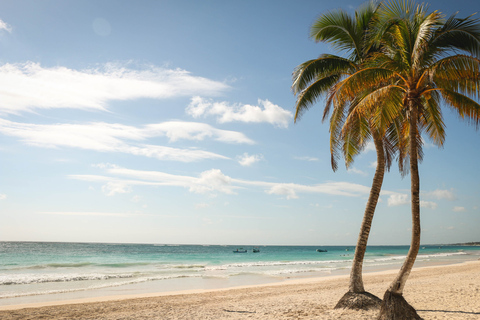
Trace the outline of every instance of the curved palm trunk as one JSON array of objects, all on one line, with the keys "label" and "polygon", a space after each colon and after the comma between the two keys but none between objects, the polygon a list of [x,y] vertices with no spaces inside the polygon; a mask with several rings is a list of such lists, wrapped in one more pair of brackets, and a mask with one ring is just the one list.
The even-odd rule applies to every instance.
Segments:
[{"label": "curved palm trunk", "polygon": [[385,171],[385,158],[383,142],[381,136],[376,132],[372,130],[372,134],[377,154],[377,164],[368,201],[366,207],[357,243],[350,275],[349,291],[340,299],[335,308],[345,308],[358,310],[361,309],[365,310],[380,307],[381,299],[365,291],[362,276],[363,261],[366,250],[368,240],[372,222],[382,185]]},{"label": "curved palm trunk", "polygon": [[385,293],[378,320],[408,319],[421,319],[418,315],[413,307],[409,305],[403,297],[403,290],[409,275],[412,269],[418,253],[420,245],[420,200],[419,195],[420,187],[420,183],[418,167],[417,140],[417,108],[411,100],[410,105],[410,129],[409,133],[410,145],[410,164],[411,186],[412,233],[411,244],[405,261],[395,279]]},{"label": "curved palm trunk", "polygon": [[368,201],[366,207],[357,243],[353,261],[352,269],[350,275],[349,291],[358,293],[366,291],[364,289],[362,275],[363,261],[369,236],[370,230],[376,207],[383,182],[385,170],[385,159],[383,141],[376,132],[372,132],[372,133],[377,155],[377,165],[372,184]]}]

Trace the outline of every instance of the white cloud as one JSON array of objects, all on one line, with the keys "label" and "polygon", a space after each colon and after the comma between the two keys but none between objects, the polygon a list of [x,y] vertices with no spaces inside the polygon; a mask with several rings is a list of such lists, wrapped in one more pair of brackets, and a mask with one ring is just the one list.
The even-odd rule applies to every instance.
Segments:
[{"label": "white cloud", "polygon": [[132,192],[132,188],[127,184],[129,183],[118,181],[113,181],[109,182],[103,186],[102,187],[102,191],[108,196],[112,196],[118,193],[128,193]]},{"label": "white cloud", "polygon": [[388,199],[388,206],[397,206],[404,205],[409,203],[408,199],[408,195],[404,194],[392,194]]},{"label": "white cloud", "polygon": [[62,211],[58,212],[40,212],[37,214],[53,215],[74,216],[114,216],[123,217],[142,216],[149,215],[151,214],[133,213],[121,213],[101,212],[65,212]]},{"label": "white cloud", "polygon": [[287,128],[293,116],[291,112],[280,107],[267,100],[258,100],[258,106],[254,106],[246,104],[230,104],[227,102],[213,102],[197,96],[192,99],[186,110],[187,113],[195,118],[208,115],[217,116],[217,121],[221,123],[231,122],[235,121],[251,123],[262,123],[264,122],[272,124],[279,127]]},{"label": "white cloud", "polygon": [[0,30],[4,30],[10,33],[12,32],[12,27],[8,24],[2,20],[0,20]]},{"label": "white cloud", "polygon": [[206,159],[230,159],[224,156],[210,152],[196,149],[180,149],[171,147],[139,143],[152,138],[166,136],[172,142],[182,139],[193,140],[203,140],[207,138],[226,143],[238,143],[253,144],[254,142],[240,132],[220,130],[202,123],[174,121],[148,125],[141,127],[137,127],[99,122],[83,124],[59,124],[43,125],[20,123],[0,119],[0,133],[20,138],[26,144],[39,147],[50,148],[66,147],[77,148],[102,152],[119,152],[164,160],[191,162]]},{"label": "white cloud", "polygon": [[142,197],[138,195],[136,195],[132,197],[131,201],[137,203],[141,201]]},{"label": "white cloud", "polygon": [[272,186],[268,191],[267,189],[266,193],[271,194],[286,196],[287,199],[297,199],[298,197],[297,193],[296,192],[296,188],[291,184],[279,184]]},{"label": "white cloud", "polygon": [[144,171],[121,168],[116,166],[106,169],[108,173],[116,176],[133,178],[133,180],[127,180],[103,176],[91,175],[70,175],[70,178],[87,181],[106,183],[105,187],[110,192],[108,185],[119,186],[118,190],[123,191],[128,191],[125,186],[145,185],[156,186],[174,186],[187,188],[190,192],[202,194],[213,194],[217,192],[228,194],[235,194],[234,190],[240,187],[231,185],[231,178],[224,175],[219,169],[213,169],[203,172],[197,177],[174,175],[162,172],[154,171]]},{"label": "white cloud", "polygon": [[244,153],[244,154],[238,157],[238,161],[240,165],[245,166],[250,166],[257,162],[261,161],[263,158],[263,156],[261,155],[249,155],[248,153]]},{"label": "white cloud", "polygon": [[[238,193],[238,190],[248,187],[263,189],[265,193],[273,195],[279,195],[289,199],[298,199],[300,194],[323,194],[352,197],[356,197],[368,195],[370,191],[370,187],[346,182],[329,182],[312,185],[303,185],[292,183],[280,183],[237,179],[227,176],[218,169],[213,169],[202,172],[196,177],[175,175],[157,171],[146,171],[127,169],[112,165],[113,166],[105,166],[104,171],[111,176],[91,175],[69,175],[70,178],[84,181],[95,182],[104,184],[103,190],[107,195],[131,191],[130,187],[141,185],[142,186],[165,186],[182,187],[187,189],[193,193],[213,195],[220,193],[233,195]],[[386,190],[382,190],[382,195],[399,195],[399,194]]]},{"label": "white cloud", "polygon": [[455,206],[453,209],[454,212],[462,212],[466,211],[466,208],[461,206]]},{"label": "white cloud", "polygon": [[371,168],[377,168],[378,163],[376,162],[378,161],[373,161],[375,162],[371,162],[370,165]]},{"label": "white cloud", "polygon": [[436,209],[438,206],[438,204],[434,202],[426,201],[420,201],[420,207],[428,208],[432,209]]},{"label": "white cloud", "polygon": [[352,173],[359,174],[365,176],[369,175],[365,172],[354,167],[350,167],[352,168],[348,168],[347,171],[348,173]]},{"label": "white cloud", "polygon": [[230,194],[235,194],[231,185],[232,179],[224,174],[218,169],[210,169],[212,170],[205,171],[201,173],[199,178],[195,180],[193,184],[190,187],[190,191],[197,193],[207,193],[215,191],[219,191],[223,193]]},{"label": "white cloud", "polygon": [[[219,169],[213,169],[203,172],[197,177],[174,175],[157,171],[146,171],[127,169],[114,166],[106,168],[106,172],[116,177],[89,175],[71,175],[70,178],[80,180],[105,183],[110,182],[124,183],[130,186],[139,185],[174,186],[188,188],[190,192],[211,194],[217,192],[228,194],[236,194],[236,190],[249,186],[254,187],[263,188],[266,193],[285,196],[289,199],[296,199],[300,193],[327,194],[351,197],[355,197],[369,194],[371,188],[362,185],[345,182],[328,182],[320,184],[310,185],[303,185],[292,183],[279,183],[260,181],[251,181],[239,179],[235,179],[225,175]],[[394,194],[392,191],[382,190],[382,194]],[[124,176],[133,180],[123,180]],[[125,190],[120,187],[119,190]]]},{"label": "white cloud", "polygon": [[308,161],[319,161],[319,158],[313,157],[306,156],[302,157],[295,157],[293,158],[297,160]]},{"label": "white cloud", "polygon": [[0,194],[0,200],[4,200],[8,197],[7,196],[6,194]]},{"label": "white cloud", "polygon": [[145,130],[149,136],[167,136],[171,142],[174,142],[181,139],[190,140],[201,141],[207,138],[211,138],[217,141],[228,143],[240,143],[253,144],[254,142],[243,134],[235,131],[221,130],[204,123],[178,121],[170,121],[156,124],[150,124],[145,126]]},{"label": "white cloud", "polygon": [[195,209],[203,209],[209,207],[210,205],[206,203],[199,203],[195,205]]},{"label": "white cloud", "polygon": [[118,64],[107,64],[99,68],[78,71],[64,67],[58,67],[46,68],[37,63],[29,62],[16,64],[6,64],[0,67],[0,92],[2,96],[0,103],[0,113],[15,114],[41,109],[51,109],[64,108],[88,110],[107,110],[109,101],[120,100],[130,100],[142,98],[163,99],[181,96],[191,96],[201,93],[205,95],[216,95],[226,90],[230,87],[223,83],[200,77],[193,76],[187,71],[179,69],[167,69],[151,66],[143,70],[134,70]]},{"label": "white cloud", "polygon": [[371,141],[369,141],[365,147],[364,152],[375,151],[376,151],[374,143]]},{"label": "white cloud", "polygon": [[448,190],[442,190],[438,189],[433,191],[427,192],[422,192],[422,195],[426,197],[432,198],[440,200],[444,199],[452,201],[456,200],[456,197],[452,190],[454,189]]}]

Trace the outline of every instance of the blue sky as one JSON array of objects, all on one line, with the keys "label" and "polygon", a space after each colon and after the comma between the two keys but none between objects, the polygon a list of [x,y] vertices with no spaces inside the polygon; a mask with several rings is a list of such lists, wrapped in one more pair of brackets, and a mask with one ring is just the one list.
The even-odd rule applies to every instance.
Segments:
[{"label": "blue sky", "polygon": [[[315,43],[308,38],[309,27],[320,13],[339,8],[353,12],[363,1],[89,1],[2,1],[0,7],[0,240],[165,243],[196,244],[235,244],[328,245],[355,244],[375,167],[375,153],[371,147],[358,157],[349,171],[343,166],[336,172],[331,171],[328,144],[328,126],[321,123],[323,101],[310,110],[294,125],[293,120],[295,98],[290,89],[292,72],[295,66],[322,53],[332,52],[329,46]],[[443,149],[438,149],[425,140],[425,158],[420,167],[423,244],[479,241],[480,211],[479,133],[445,108],[447,139]],[[410,237],[409,177],[402,179],[395,164],[386,176],[369,244],[408,244]],[[477,1],[431,1],[431,8],[450,14],[457,11],[462,18],[480,9]]]}]

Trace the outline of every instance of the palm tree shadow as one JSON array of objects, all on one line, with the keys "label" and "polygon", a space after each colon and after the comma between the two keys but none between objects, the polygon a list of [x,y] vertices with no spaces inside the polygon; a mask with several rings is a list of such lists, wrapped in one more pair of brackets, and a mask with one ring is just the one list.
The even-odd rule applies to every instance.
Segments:
[{"label": "palm tree shadow", "polygon": [[480,312],[473,312],[459,311],[441,310],[417,310],[417,312],[429,312],[444,313],[448,313],[465,314],[480,315]]}]

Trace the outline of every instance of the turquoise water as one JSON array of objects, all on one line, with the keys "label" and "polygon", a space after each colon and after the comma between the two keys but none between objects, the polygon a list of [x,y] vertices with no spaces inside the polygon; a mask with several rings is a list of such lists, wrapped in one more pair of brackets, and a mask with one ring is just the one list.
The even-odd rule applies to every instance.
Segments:
[{"label": "turquoise water", "polygon": [[[114,288],[118,294],[134,287],[150,286],[150,290],[161,291],[180,289],[196,289],[200,282],[202,287],[207,283],[225,283],[238,285],[262,282],[276,282],[286,278],[299,277],[324,276],[341,273],[348,273],[351,266],[354,250],[353,246],[259,246],[260,253],[252,253],[253,246],[220,246],[132,244],[71,243],[0,242],[0,305],[17,297],[42,296],[51,296],[62,293],[83,292],[87,294],[107,288]],[[454,263],[469,260],[477,260],[480,256],[480,248],[464,246],[436,246],[423,246],[415,265]],[[364,266],[365,270],[396,269],[403,262],[409,246],[368,246]],[[246,249],[247,253],[233,253],[238,248]],[[316,249],[328,250],[317,253]]]}]

